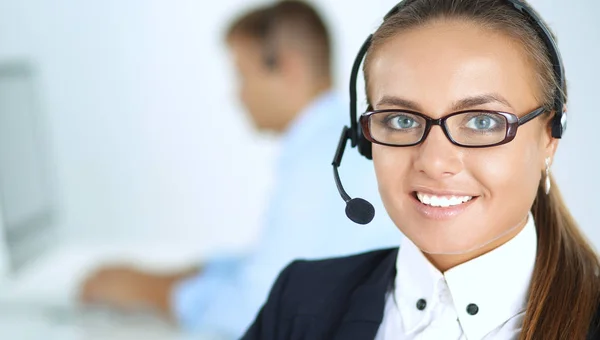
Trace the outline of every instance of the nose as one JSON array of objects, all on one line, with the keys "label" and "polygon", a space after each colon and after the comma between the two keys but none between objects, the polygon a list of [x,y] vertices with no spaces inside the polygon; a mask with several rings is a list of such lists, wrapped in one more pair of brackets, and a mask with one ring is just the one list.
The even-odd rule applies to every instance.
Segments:
[{"label": "nose", "polygon": [[440,126],[432,126],[431,130],[426,138],[418,147],[416,159],[414,163],[415,169],[434,180],[440,180],[455,175],[461,171],[463,166],[460,147],[452,144],[445,134]]}]

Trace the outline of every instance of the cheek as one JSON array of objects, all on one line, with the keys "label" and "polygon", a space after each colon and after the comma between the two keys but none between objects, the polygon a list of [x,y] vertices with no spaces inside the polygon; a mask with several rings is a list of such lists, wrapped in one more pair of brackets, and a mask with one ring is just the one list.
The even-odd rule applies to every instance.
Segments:
[{"label": "cheek", "polygon": [[255,96],[257,102],[259,102],[263,109],[267,109],[275,105],[280,98],[281,87],[275,76],[269,75],[264,75],[256,80],[254,84],[253,93]]},{"label": "cheek", "polygon": [[411,157],[410,148],[400,148],[388,147],[374,144],[372,149],[373,153],[373,162],[378,184],[379,191],[383,202],[388,208],[398,200],[399,194],[404,192],[403,187],[405,180],[408,176],[411,166]]},{"label": "cheek", "polygon": [[251,95],[249,86],[245,84],[239,86],[239,95],[240,99],[244,105],[244,106],[248,107],[250,105],[252,96]]},{"label": "cheek", "polygon": [[540,155],[535,143],[516,143],[508,144],[489,151],[483,150],[475,150],[467,154],[465,158],[466,168],[475,181],[481,185],[483,198],[489,200],[494,207],[500,211],[519,211],[530,205],[536,194],[541,174],[539,163]]},{"label": "cheek", "polygon": [[251,111],[254,115],[261,113],[260,112],[264,111],[265,105],[268,104],[268,99],[269,97],[263,80],[257,79],[248,79],[243,85],[241,89],[241,97],[244,104],[250,112]]}]

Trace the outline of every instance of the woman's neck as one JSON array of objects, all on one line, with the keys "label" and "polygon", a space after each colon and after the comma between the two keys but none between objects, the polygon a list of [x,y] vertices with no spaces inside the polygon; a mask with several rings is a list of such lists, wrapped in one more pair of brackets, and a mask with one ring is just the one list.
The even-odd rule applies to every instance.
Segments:
[{"label": "woman's neck", "polygon": [[489,252],[505,244],[521,232],[527,223],[527,218],[525,221],[505,234],[482,247],[479,247],[470,252],[457,254],[431,254],[423,252],[425,256],[432,264],[435,267],[442,273],[452,268],[476,258]]}]

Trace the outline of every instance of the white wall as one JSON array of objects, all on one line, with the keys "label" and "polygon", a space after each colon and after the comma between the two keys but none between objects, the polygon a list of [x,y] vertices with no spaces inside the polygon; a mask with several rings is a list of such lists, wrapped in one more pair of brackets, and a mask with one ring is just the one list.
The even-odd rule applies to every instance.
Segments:
[{"label": "white wall", "polygon": [[103,239],[131,238],[172,239],[195,239],[200,245],[231,241],[228,230],[240,235],[233,242],[246,239],[247,231],[240,227],[257,218],[262,207],[263,186],[269,182],[268,168],[263,164],[271,158],[270,148],[263,150],[250,129],[231,94],[231,76],[219,39],[219,22],[229,11],[227,6],[205,9],[196,1],[163,2],[157,1],[113,1],[95,2],[61,1],[49,2],[33,0],[2,2],[0,9],[2,25],[0,43],[1,59],[29,58],[38,64],[45,111],[52,134],[64,215],[64,232],[71,237]]},{"label": "white wall", "polygon": [[[253,237],[270,181],[269,162],[273,157],[276,142],[254,135],[234,96],[233,77],[221,39],[223,27],[234,14],[258,2],[243,0],[178,0],[174,1],[142,0],[71,1],[67,0],[0,0],[0,61],[25,58],[34,62],[40,72],[40,93],[51,135],[63,216],[63,231],[68,237],[107,240],[123,238],[147,238],[165,240],[194,240],[200,248],[223,245],[240,246]],[[573,213],[596,244],[600,246],[600,216],[595,210],[600,200],[595,198],[600,189],[598,150],[600,135],[594,128],[599,125],[596,79],[600,78],[600,24],[596,17],[600,4],[593,0],[534,0],[558,34],[570,84],[570,126],[555,163],[554,171]],[[356,1],[340,0],[315,0],[332,26],[336,43],[338,83],[345,95],[349,70],[358,47],[394,2],[389,0]]]}]

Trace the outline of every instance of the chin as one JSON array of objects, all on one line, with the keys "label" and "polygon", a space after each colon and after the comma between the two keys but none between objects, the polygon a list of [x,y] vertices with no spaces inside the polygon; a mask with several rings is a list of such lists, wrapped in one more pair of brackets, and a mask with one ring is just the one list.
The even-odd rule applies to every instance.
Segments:
[{"label": "chin", "polygon": [[419,240],[418,238],[414,240],[411,239],[420,250],[425,253],[435,255],[457,255],[470,253],[480,247],[485,242],[479,242],[472,240],[449,239],[441,240],[442,239],[434,240],[429,239],[425,240]]},{"label": "chin", "polygon": [[[431,219],[413,213],[411,214],[404,214],[407,218],[394,219],[401,232],[425,253],[436,254],[463,254],[474,250],[486,243],[484,232],[488,226],[484,225],[478,225],[473,222],[481,219],[479,218],[457,217],[453,219]],[[411,222],[406,223],[407,219]]]},{"label": "chin", "polygon": [[268,133],[275,132],[275,129],[269,125],[254,121],[253,124],[254,129],[259,132],[262,133]]}]

